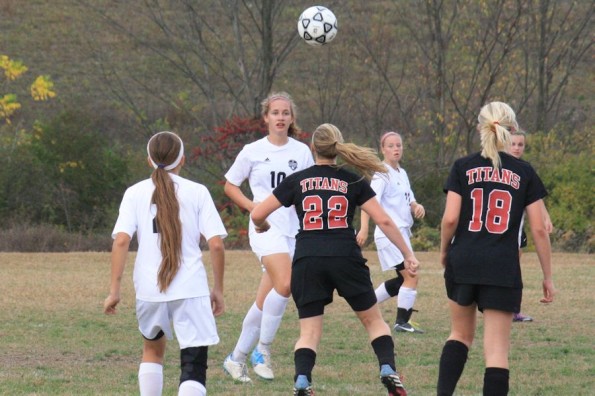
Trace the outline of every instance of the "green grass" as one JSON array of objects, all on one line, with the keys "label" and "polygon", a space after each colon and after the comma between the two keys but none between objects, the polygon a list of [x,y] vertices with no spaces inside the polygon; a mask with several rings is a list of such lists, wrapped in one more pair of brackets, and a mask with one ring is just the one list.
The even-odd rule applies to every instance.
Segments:
[{"label": "green grass", "polygon": [[[2,297],[0,304],[0,395],[138,395],[137,373],[142,343],[134,313],[134,296],[131,278],[133,255],[129,259],[123,291],[123,299],[118,315],[109,317],[102,314],[102,302],[108,290],[109,276],[109,253],[68,253],[40,254],[2,253],[0,257],[2,276]],[[510,395],[591,395],[595,385],[595,331],[594,298],[590,288],[595,272],[595,261],[592,255],[554,254],[555,280],[559,292],[553,305],[543,305],[538,302],[541,292],[540,269],[534,252],[523,255],[525,287],[523,312],[534,317],[535,322],[514,324],[512,338]],[[209,350],[208,395],[286,395],[291,392],[293,371],[293,346],[298,335],[297,317],[294,305],[290,303],[273,348],[276,379],[271,382],[260,381],[250,372],[255,382],[251,385],[234,384],[222,371],[221,364],[236,342],[244,315],[252,303],[260,271],[252,252],[228,251],[225,296],[228,311],[217,320],[221,342]],[[326,310],[324,333],[313,375],[317,395],[374,395],[385,394],[377,378],[376,360],[364,330],[343,300],[339,296]],[[449,333],[449,319],[437,253],[418,253],[423,268],[414,318],[428,333],[422,335],[394,334],[398,366],[411,395],[434,395],[437,375],[437,364],[443,343]],[[457,390],[457,395],[480,395],[483,375],[482,324],[480,319],[477,337]],[[168,346],[165,366],[164,395],[177,395],[179,353],[177,343],[173,340]],[[379,269],[375,251],[366,251],[375,285],[386,276]],[[394,303],[387,302],[381,306],[385,319],[392,323],[395,313]]]}]

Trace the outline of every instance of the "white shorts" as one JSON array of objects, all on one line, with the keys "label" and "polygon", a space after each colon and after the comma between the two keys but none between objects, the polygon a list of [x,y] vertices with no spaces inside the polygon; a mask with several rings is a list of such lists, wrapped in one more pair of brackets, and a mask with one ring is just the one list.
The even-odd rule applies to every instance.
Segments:
[{"label": "white shorts", "polygon": [[[377,253],[381,267],[383,271],[394,270],[396,266],[404,261],[404,257],[401,251],[392,243],[391,244],[387,237],[385,242],[383,237],[379,244],[377,241]],[[402,235],[406,243],[410,249],[412,249],[410,240],[409,235],[402,231]],[[383,247],[378,248],[379,245]],[[386,243],[388,240],[388,244]]]},{"label": "white shorts", "polygon": [[209,296],[162,302],[150,302],[136,299],[136,314],[141,334],[148,339],[154,339],[161,330],[169,340],[173,339],[172,326],[181,349],[218,344],[219,339]]},{"label": "white shorts", "polygon": [[267,231],[262,233],[256,233],[255,231],[251,231],[249,235],[249,240],[252,251],[256,254],[258,259],[262,264],[262,257],[274,254],[285,253],[289,253],[291,260],[294,255],[296,242],[294,237],[282,235],[273,228],[272,228]]}]

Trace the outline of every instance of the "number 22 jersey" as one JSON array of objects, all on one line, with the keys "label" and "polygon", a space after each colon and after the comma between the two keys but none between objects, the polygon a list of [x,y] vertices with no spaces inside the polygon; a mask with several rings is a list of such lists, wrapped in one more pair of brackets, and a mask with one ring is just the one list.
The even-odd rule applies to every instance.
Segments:
[{"label": "number 22 jersey", "polygon": [[524,208],[547,195],[544,185],[530,164],[500,151],[501,169],[494,169],[490,160],[477,153],[458,159],[452,167],[444,189],[445,192],[452,191],[462,197],[461,210],[458,225],[448,253],[445,277],[458,283],[479,284],[507,287],[522,287],[518,239]]},{"label": "number 22 jersey", "polygon": [[296,249],[294,257],[294,261],[302,257],[319,256],[361,256],[361,250],[357,244],[352,223],[356,207],[360,206],[376,195],[367,180],[340,167],[325,165],[315,165],[307,169],[287,177],[273,192],[275,196],[284,207],[295,205],[300,227],[296,240]]}]

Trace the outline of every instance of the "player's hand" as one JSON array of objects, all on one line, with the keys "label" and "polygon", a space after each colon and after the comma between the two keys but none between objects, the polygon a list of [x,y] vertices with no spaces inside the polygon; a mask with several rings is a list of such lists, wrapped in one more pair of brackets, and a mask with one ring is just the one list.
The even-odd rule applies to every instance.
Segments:
[{"label": "player's hand", "polygon": [[360,230],[356,236],[356,241],[358,245],[362,248],[365,246],[367,239],[368,233],[366,229],[365,233],[361,228]]},{"label": "player's hand", "polygon": [[548,217],[544,219],[545,230],[550,234],[553,232],[554,227],[552,223],[550,218]]},{"label": "player's hand", "polygon": [[539,301],[542,303],[547,303],[545,304],[552,303],[554,300],[554,296],[557,292],[553,283],[553,280],[544,280],[543,283],[543,291],[544,297]]},{"label": "player's hand", "polygon": [[404,263],[407,270],[412,276],[416,276],[419,269],[420,264],[416,257],[413,255],[406,257]]},{"label": "player's hand", "polygon": [[120,301],[120,294],[116,295],[110,294],[104,301],[103,307],[104,309],[104,313],[108,315],[111,315],[116,313],[116,307]]},{"label": "player's hand", "polygon": [[223,294],[220,290],[214,289],[213,289],[210,296],[213,315],[217,317],[224,313],[225,309]]},{"label": "player's hand", "polygon": [[258,233],[262,233],[268,231],[270,228],[270,224],[265,220],[260,226],[256,226],[255,224],[255,231]]},{"label": "player's hand", "polygon": [[423,206],[423,205],[416,203],[412,208],[412,212],[413,214],[416,219],[420,219],[424,217],[425,215],[425,209]]},{"label": "player's hand", "polygon": [[447,252],[441,252],[440,255],[440,262],[442,266],[443,270],[444,269],[446,268],[447,260]]}]

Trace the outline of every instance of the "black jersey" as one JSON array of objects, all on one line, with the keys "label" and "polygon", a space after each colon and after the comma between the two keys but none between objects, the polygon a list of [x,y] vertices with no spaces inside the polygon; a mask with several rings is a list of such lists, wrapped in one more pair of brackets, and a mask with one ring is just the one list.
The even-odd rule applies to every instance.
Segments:
[{"label": "black jersey", "polygon": [[483,157],[478,153],[461,158],[454,163],[444,189],[459,194],[462,198],[461,212],[457,228],[448,252],[445,276],[459,283],[482,284],[509,287],[522,287],[518,238],[525,207],[547,195],[544,185],[530,164],[501,152],[502,169],[494,169],[490,160]]},{"label": "black jersey", "polygon": [[300,225],[299,231],[296,237],[296,249],[293,260],[308,256],[349,256],[356,255],[361,256],[361,250],[357,244],[355,232],[352,223],[356,207],[361,205],[376,195],[367,181],[361,177],[349,171],[339,167],[324,165],[316,165],[295,173],[285,178],[273,192],[277,199],[286,207],[295,205]]}]

